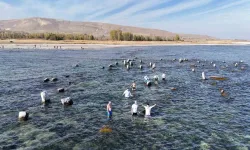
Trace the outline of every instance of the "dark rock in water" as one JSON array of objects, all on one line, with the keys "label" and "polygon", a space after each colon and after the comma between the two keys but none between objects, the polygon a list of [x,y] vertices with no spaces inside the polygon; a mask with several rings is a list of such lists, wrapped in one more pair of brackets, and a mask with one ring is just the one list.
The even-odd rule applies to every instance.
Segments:
[{"label": "dark rock in water", "polygon": [[27,121],[29,116],[29,113],[24,111],[23,111],[19,112],[19,114],[18,119],[22,121]]},{"label": "dark rock in water", "polygon": [[16,144],[12,144],[10,145],[5,145],[1,148],[4,150],[17,149],[17,145]]},{"label": "dark rock in water", "polygon": [[152,85],[150,81],[146,82],[147,87],[148,86],[151,86]]},{"label": "dark rock in water", "polygon": [[47,82],[51,81],[48,79],[50,78],[46,78],[42,81]]},{"label": "dark rock in water", "polygon": [[161,58],[160,60],[162,61],[164,59]]},{"label": "dark rock in water", "polygon": [[69,97],[61,99],[61,103],[64,105],[72,105],[73,104],[73,100]]},{"label": "dark rock in water", "polygon": [[79,67],[79,64],[77,64],[73,67]]},{"label": "dark rock in water", "polygon": [[109,68],[115,67],[111,64],[110,63]]},{"label": "dark rock in water", "polygon": [[116,62],[116,65],[118,65],[118,62]]},{"label": "dark rock in water", "polygon": [[68,76],[70,75],[65,75],[66,78],[70,77]]},{"label": "dark rock in water", "polygon": [[179,61],[179,63],[182,63],[184,60],[180,58]]},{"label": "dark rock in water", "polygon": [[60,88],[56,90],[60,93],[61,93],[65,91],[65,89],[64,88]]},{"label": "dark rock in water", "polygon": [[104,65],[102,68],[103,69],[105,69]]},{"label": "dark rock in water", "polygon": [[57,81],[59,80],[56,78],[53,78],[50,80],[54,82]]}]

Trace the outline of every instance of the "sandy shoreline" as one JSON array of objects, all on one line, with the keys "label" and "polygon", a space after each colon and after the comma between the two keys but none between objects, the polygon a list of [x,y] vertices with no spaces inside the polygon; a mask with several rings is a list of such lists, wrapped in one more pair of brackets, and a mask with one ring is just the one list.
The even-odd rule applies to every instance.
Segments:
[{"label": "sandy shoreline", "polygon": [[11,43],[8,41],[1,41],[0,44],[0,50],[9,49],[40,49],[49,50],[53,49],[72,50],[95,49],[113,48],[116,47],[131,47],[156,46],[186,46],[205,45],[250,45],[250,42],[245,42],[225,41],[221,41],[199,42],[154,42],[149,42],[145,41],[141,42],[130,41],[132,42],[124,41],[73,41],[60,41],[62,42],[52,41],[25,40],[21,40],[19,41],[15,41],[15,43]]}]

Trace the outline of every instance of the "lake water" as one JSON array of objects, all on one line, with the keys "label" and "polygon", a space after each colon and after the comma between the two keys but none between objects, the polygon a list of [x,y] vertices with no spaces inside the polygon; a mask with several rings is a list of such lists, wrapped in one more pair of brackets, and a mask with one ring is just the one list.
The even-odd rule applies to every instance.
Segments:
[{"label": "lake water", "polygon": [[[250,46],[169,46],[155,47],[134,47],[112,48],[101,50],[10,50],[0,51],[0,149],[52,149],[56,150],[69,149],[145,149],[211,149],[215,150],[232,149],[238,149],[245,150],[250,148],[250,80],[249,76]],[[158,104],[152,110],[152,118],[145,120],[142,114],[135,118],[131,118],[130,109],[136,99],[139,105],[139,112],[143,111],[143,107],[147,102],[151,105]],[[153,84],[150,88],[144,85],[143,78],[146,74],[151,78],[155,75],[161,76],[162,72],[166,74],[166,81],[159,80],[158,84]],[[130,87],[133,80],[137,83],[137,90],[132,93],[135,97],[128,99],[124,98],[122,94],[126,88]],[[201,80],[201,74],[205,70],[207,77],[215,75],[228,77],[226,81]],[[41,104],[40,91],[47,90],[51,99],[51,103],[45,106]],[[30,118],[27,122],[18,121],[18,113],[21,109],[30,112]],[[109,100],[113,102],[113,120],[107,120],[106,107]],[[70,96],[75,103],[69,107],[62,106],[60,99]],[[123,59],[134,59],[134,65],[128,72],[122,63]],[[111,133],[99,133],[104,124],[113,129]],[[57,77],[59,81],[44,83],[42,79],[47,78]],[[139,59],[143,60],[144,70],[138,70]],[[108,64],[120,63],[112,70],[108,70]],[[223,88],[228,95],[224,98],[220,93],[219,88]],[[156,69],[152,70],[148,66],[150,62],[156,63]],[[56,88],[65,88],[65,93],[58,93]],[[182,63],[177,62],[179,58],[185,58],[189,60]],[[191,71],[191,65],[197,65],[195,73]],[[215,69],[210,62],[217,64]],[[235,62],[239,63],[238,67],[233,66]],[[80,67],[73,67],[78,63]],[[175,57],[177,61],[172,61]],[[176,90],[172,91],[173,86]]]}]

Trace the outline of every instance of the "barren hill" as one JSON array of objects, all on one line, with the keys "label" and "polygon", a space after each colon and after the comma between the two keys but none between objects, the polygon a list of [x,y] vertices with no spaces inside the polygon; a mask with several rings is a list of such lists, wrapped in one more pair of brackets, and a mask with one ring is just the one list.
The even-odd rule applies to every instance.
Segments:
[{"label": "barren hill", "polygon": [[[0,30],[18,31],[22,31],[32,33],[48,32],[69,33],[74,33],[91,34],[95,36],[95,37],[104,38],[108,38],[109,36],[109,32],[112,30],[116,30],[118,29],[123,31],[124,32],[130,32],[134,34],[150,36],[158,36],[170,38],[174,37],[177,33],[174,33],[162,30],[136,27],[117,25],[104,23],[90,22],[76,22],[63,20],[59,20],[46,18],[28,18],[26,19],[4,20],[0,21]],[[185,40],[209,40],[214,39],[214,38],[204,35],[181,34],[178,34]]]}]

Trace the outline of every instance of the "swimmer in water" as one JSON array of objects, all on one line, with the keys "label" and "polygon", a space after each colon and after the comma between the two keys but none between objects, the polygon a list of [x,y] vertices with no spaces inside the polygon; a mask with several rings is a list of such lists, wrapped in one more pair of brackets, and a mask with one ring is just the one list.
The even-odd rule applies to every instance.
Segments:
[{"label": "swimmer in water", "polygon": [[132,116],[137,116],[137,111],[138,105],[136,100],[135,102],[132,106],[131,108],[131,112]]},{"label": "swimmer in water", "polygon": [[145,117],[150,117],[151,115],[151,109],[157,105],[155,103],[153,106],[149,106],[148,102],[146,106],[142,106],[145,108]]},{"label": "swimmer in water", "polygon": [[131,86],[133,92],[134,91],[136,90],[136,84],[134,80]]},{"label": "swimmer in water", "polygon": [[108,119],[111,119],[112,115],[112,108],[111,101],[109,101],[109,103],[107,105],[107,113]]},{"label": "swimmer in water", "polygon": [[133,96],[129,90],[130,89],[128,89],[124,91],[123,95],[125,95],[125,98],[128,98]]}]

